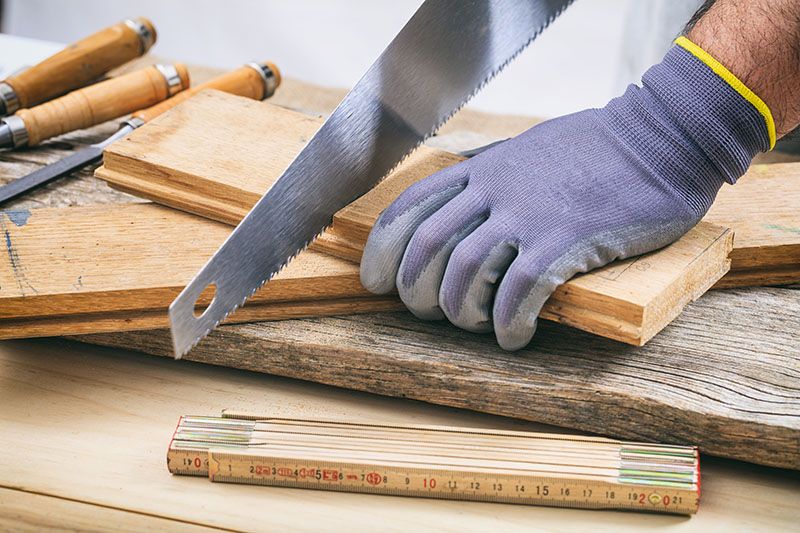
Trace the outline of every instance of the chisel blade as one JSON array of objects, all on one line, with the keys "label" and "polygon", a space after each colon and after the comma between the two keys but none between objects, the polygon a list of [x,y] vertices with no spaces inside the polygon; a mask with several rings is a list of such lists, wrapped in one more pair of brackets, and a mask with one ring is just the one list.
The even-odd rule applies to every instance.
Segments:
[{"label": "chisel blade", "polygon": [[6,184],[0,187],[0,205],[23,194],[87,166],[101,161],[105,147],[126,136],[137,127],[138,123],[129,121],[123,124],[117,132],[103,141],[86,147],[60,160],[42,167],[31,173]]},{"label": "chisel blade", "polygon": [[8,183],[0,187],[0,205],[29,191],[66,175],[87,165],[98,162],[102,159],[103,148],[92,145],[51,164],[44,166],[29,174]]},{"label": "chisel blade", "polygon": [[[419,9],[284,172],[168,309],[175,355],[179,358],[278,272],[330,224],[334,213],[371,189],[405,157],[440,126],[523,49],[569,5],[572,0],[426,0]],[[196,313],[196,301],[206,289],[214,291],[212,302],[204,312]]]}]

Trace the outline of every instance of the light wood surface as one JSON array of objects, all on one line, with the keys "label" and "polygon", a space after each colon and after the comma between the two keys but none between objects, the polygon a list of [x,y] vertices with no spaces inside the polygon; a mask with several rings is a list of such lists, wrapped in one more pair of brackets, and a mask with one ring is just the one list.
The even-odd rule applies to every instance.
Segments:
[{"label": "light wood surface", "polygon": [[[251,324],[221,327],[183,357],[197,361],[264,372],[389,395],[556,424],[625,439],[696,445],[705,453],[764,464],[800,469],[800,290],[765,288],[761,289],[712,291],[687,307],[682,315],[644,347],[632,347],[549,323],[542,323],[534,341],[525,349],[510,354],[498,348],[492,335],[469,334],[441,322],[421,322],[406,312]],[[168,330],[86,336],[83,340],[172,357],[172,347]]]},{"label": "light wood surface", "polygon": [[[118,188],[164,204],[228,223],[237,223],[277,178],[319,126],[319,120],[299,113],[217,92],[206,92],[191,99],[107,149],[97,175]],[[658,252],[626,261],[621,261],[573,279],[558,289],[545,306],[541,316],[610,338],[637,345],[644,344],[674,318],[686,304],[703,293],[727,271],[732,234],[723,227],[702,223],[678,242]],[[333,238],[353,242],[364,242],[379,212],[406,186],[462,159],[452,154],[422,146],[378,187],[335,216],[332,231]],[[311,248],[330,252],[325,235]],[[237,118],[248,116],[246,123]]]},{"label": "light wood surface", "polygon": [[[800,518],[800,509],[796,504],[800,481],[795,474],[704,457],[701,462],[703,480],[700,510],[693,518],[669,516],[431,500],[210,483],[202,478],[170,476],[165,465],[166,449],[180,414],[218,414],[221,407],[288,417],[344,418],[366,422],[461,425],[500,429],[559,431],[548,427],[411,401],[392,399],[251,373],[49,340],[5,342],[0,347],[0,486],[16,495],[13,499],[0,498],[0,529],[16,529],[21,515],[33,530],[53,523],[55,518],[18,506],[40,504],[42,511],[59,509],[62,528],[141,529],[150,521],[156,529],[179,529],[183,522],[236,530],[259,531],[294,530],[300,531],[380,529],[384,531],[639,531],[646,529],[684,531],[793,529]],[[31,491],[47,498],[30,496]]]},{"label": "light wood surface", "polygon": [[[24,122],[29,137],[28,146],[34,146],[47,139],[71,131],[90,127],[130,113],[136,110],[149,107],[168,98],[170,94],[169,82],[162,73],[154,67],[147,68],[107,80],[73,92],[59,98],[29,109],[20,110],[17,114]],[[189,76],[186,67],[181,64],[175,64],[181,81],[181,90],[189,88]]]},{"label": "light wood surface", "polygon": [[[116,206],[78,207],[0,212],[0,229],[4,235],[5,251],[0,260],[0,339],[167,327],[167,307],[230,233],[230,226],[153,204],[124,204]],[[306,251],[299,256],[244,307],[228,319],[234,322],[398,309],[401,305],[397,298],[371,295],[360,285],[358,265],[314,251]],[[198,302],[198,313],[209,304],[213,295],[208,290]]]},{"label": "light wood surface", "polygon": [[242,219],[268,188],[275,181],[321,124],[320,118],[303,114],[280,107],[214,91],[206,91],[139,129],[104,152],[104,166],[97,170],[97,175],[119,189],[212,219],[235,225]]},{"label": "light wood surface", "polygon": [[[29,108],[95,81],[105,73],[141,55],[147,51],[143,46],[138,34],[123,22],[121,22],[97,32],[65,48],[61,51],[40,63],[16,75],[3,80],[13,88],[19,99],[21,108]],[[136,20],[147,27],[155,41],[156,35],[155,29],[150,21],[143,17]]]}]

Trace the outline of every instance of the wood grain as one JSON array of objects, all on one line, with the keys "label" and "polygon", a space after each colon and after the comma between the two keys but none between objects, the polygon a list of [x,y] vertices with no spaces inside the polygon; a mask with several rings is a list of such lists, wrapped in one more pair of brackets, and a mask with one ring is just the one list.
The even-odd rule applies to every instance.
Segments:
[{"label": "wood grain", "polygon": [[[28,146],[34,146],[45,140],[73,130],[87,128],[153,105],[166,99],[171,95],[168,81],[162,73],[153,66],[143,69],[110,79],[70,93],[64,96],[32,108],[20,110],[17,114],[24,122],[29,137]],[[181,78],[181,90],[189,87],[189,76],[184,64],[174,64]]]},{"label": "wood grain", "polygon": [[[104,206],[0,212],[0,230],[3,234],[5,252],[0,260],[0,339],[164,327],[168,325],[166,308],[230,233],[230,226],[152,204],[124,204],[110,209]],[[352,263],[315,252],[302,254],[243,308],[228,319],[235,322],[397,309],[401,305],[396,298],[372,296],[360,286],[358,267]],[[207,291],[198,302],[199,313],[211,302],[212,293]]]},{"label": "wood grain", "polygon": [[[95,174],[121,190],[215,220],[236,226],[268,188],[280,175],[320,125],[320,119],[276,106],[225,94],[217,91],[205,91],[142,127],[104,152],[104,164]],[[256,137],[258,145],[251,144]]]},{"label": "wood grain", "polygon": [[[644,348],[635,348],[552,324],[543,325],[530,347],[512,354],[500,350],[491,336],[466,333],[446,324],[422,322],[405,313],[326,318],[220,327],[185,356],[191,360],[270,373],[382,394],[554,424],[622,438],[681,444],[697,444],[704,453],[772,466],[800,469],[800,290],[764,289],[713,291],[686,308],[685,312]],[[142,333],[121,333],[80,337],[85,342],[136,349],[156,355],[172,356],[172,346],[167,330]]]},{"label": "wood grain", "polygon": [[135,512],[22,490],[10,489],[0,487],[0,529],[4,531],[24,532],[57,531],[107,532],[111,526],[117,532],[160,531],[219,531],[214,528],[209,528],[195,524]]},{"label": "wood grain", "polygon": [[[209,91],[192,98],[106,150],[103,167],[96,174],[118,188],[164,204],[228,223],[237,223],[277,178],[319,126],[319,120],[296,112],[215,92]],[[541,317],[635,345],[644,344],[674,318],[686,304],[699,296],[727,271],[731,234],[721,226],[701,224],[678,242],[658,252],[626,261],[622,261],[573,279],[558,289],[542,311]],[[422,146],[379,186],[335,216],[330,239],[349,243],[364,242],[377,215],[406,186],[460,160],[459,156]],[[334,252],[325,234],[311,249]],[[246,127],[235,117],[248,116]]]},{"label": "wood grain", "polygon": [[[120,22],[76,42],[38,64],[16,75],[3,80],[13,88],[19,99],[21,108],[29,108],[95,81],[105,73],[141,55],[147,51],[136,32],[124,23]],[[139,22],[147,27],[155,39],[156,34],[152,23],[148,19],[138,18]]]}]

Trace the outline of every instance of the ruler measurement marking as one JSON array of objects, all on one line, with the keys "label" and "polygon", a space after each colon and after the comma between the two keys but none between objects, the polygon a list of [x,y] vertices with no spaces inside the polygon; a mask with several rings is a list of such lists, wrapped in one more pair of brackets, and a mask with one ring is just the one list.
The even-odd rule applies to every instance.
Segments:
[{"label": "ruler measurement marking", "polygon": [[432,426],[362,424],[330,421],[225,416],[221,418],[182,416],[168,450],[168,465],[171,473],[209,477],[211,481],[375,494],[577,508],[630,510],[693,515],[699,504],[699,466],[697,449],[692,447],[616,441],[611,439],[553,434]]},{"label": "ruler measurement marking", "polygon": [[625,486],[610,481],[580,480],[565,478],[500,474],[486,474],[445,470],[405,469],[394,467],[373,467],[343,462],[296,461],[209,450],[210,464],[209,478],[216,482],[228,482],[291,488],[304,488],[377,494],[505,503],[527,504],[594,509],[625,509],[690,514],[696,510],[697,496],[693,490],[635,485]]}]

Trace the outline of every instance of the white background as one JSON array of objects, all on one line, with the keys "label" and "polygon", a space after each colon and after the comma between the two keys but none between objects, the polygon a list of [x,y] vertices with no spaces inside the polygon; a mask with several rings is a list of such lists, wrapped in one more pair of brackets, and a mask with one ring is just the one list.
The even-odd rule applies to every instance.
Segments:
[{"label": "white background", "polygon": [[[6,0],[2,32],[66,44],[126,17],[145,16],[155,22],[159,39],[152,52],[163,57],[201,65],[231,68],[252,60],[272,59],[287,76],[327,86],[351,87],[418,7],[419,0]],[[658,60],[696,7],[700,0],[579,0],[472,102],[474,107],[489,111],[549,117],[607,103],[608,99],[620,93],[626,84],[637,80],[645,68]],[[0,67],[17,62],[16,52],[0,40]]]}]

